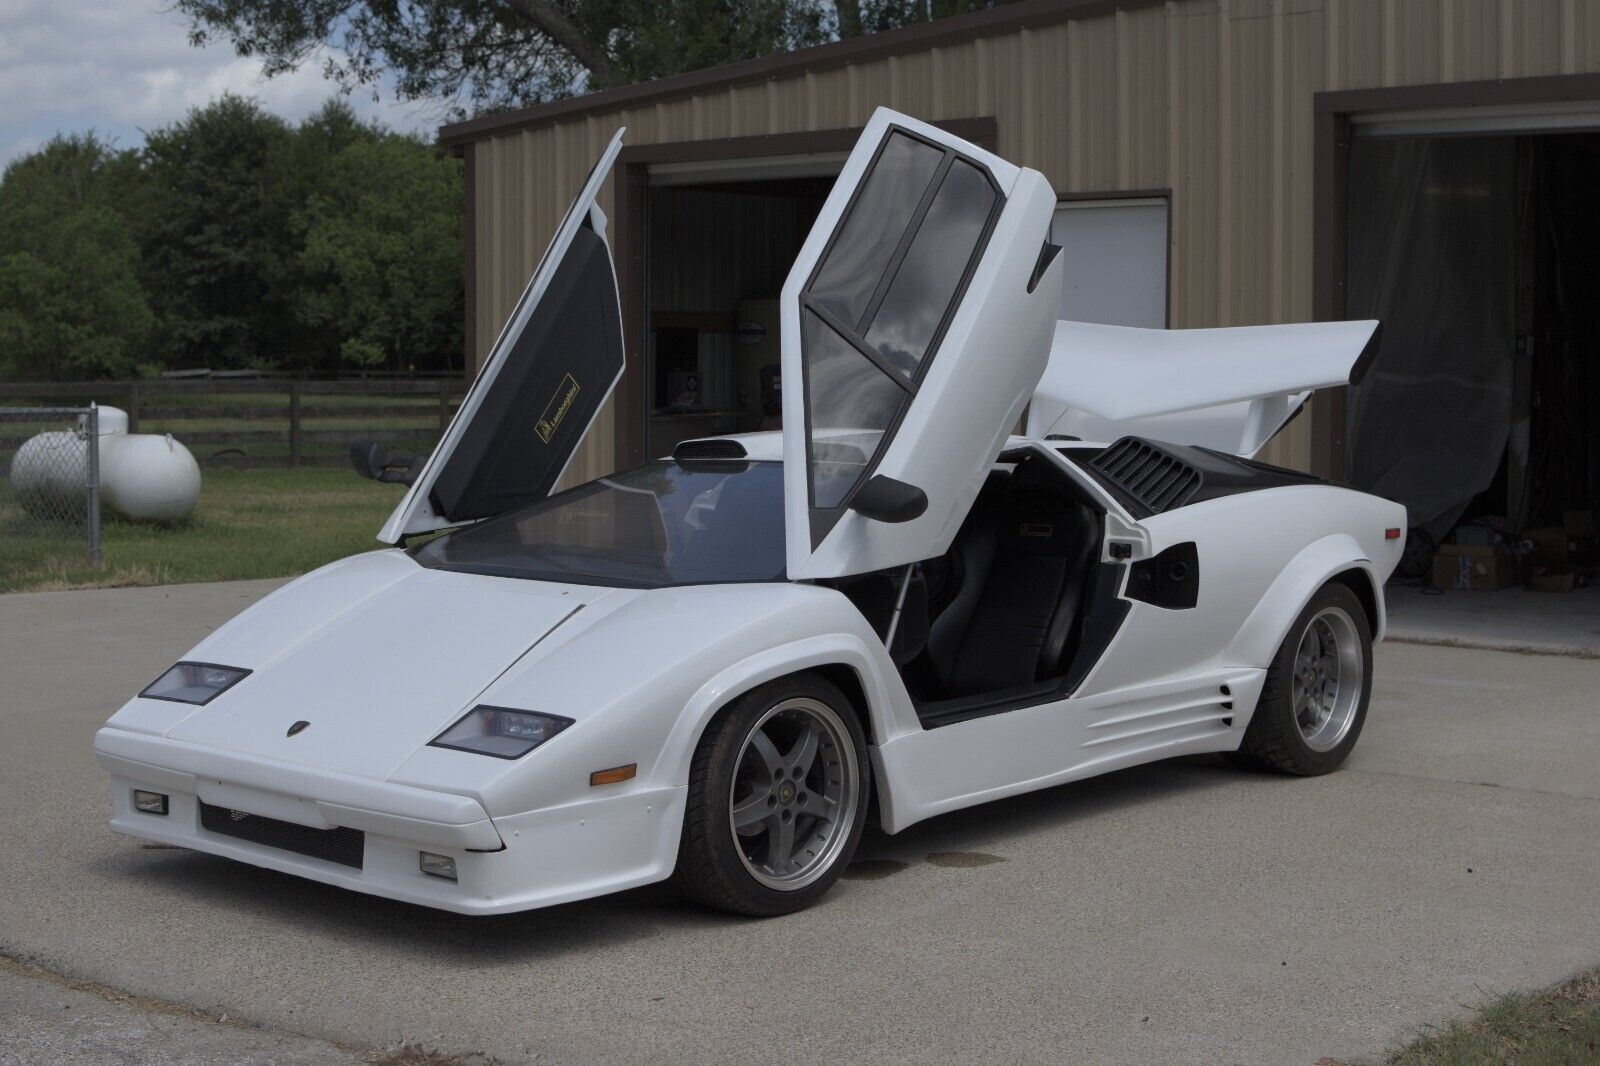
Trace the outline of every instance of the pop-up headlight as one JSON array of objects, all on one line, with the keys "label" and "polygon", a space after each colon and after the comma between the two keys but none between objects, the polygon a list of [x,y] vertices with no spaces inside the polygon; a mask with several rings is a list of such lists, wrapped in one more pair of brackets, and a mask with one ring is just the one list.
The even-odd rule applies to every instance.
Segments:
[{"label": "pop-up headlight", "polygon": [[139,696],[198,705],[204,705],[248,675],[251,671],[246,669],[203,663],[179,662],[164,673],[142,691]]},{"label": "pop-up headlight", "polygon": [[520,758],[570,725],[573,720],[558,716],[479,705],[430,743],[435,746],[472,752],[508,759]]}]

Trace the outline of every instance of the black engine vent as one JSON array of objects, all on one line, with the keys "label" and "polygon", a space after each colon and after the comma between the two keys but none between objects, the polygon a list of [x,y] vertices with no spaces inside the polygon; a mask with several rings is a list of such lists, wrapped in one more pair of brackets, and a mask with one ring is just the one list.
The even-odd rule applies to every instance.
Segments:
[{"label": "black engine vent", "polygon": [[709,461],[737,461],[747,458],[748,453],[742,444],[734,440],[713,438],[692,440],[680,443],[673,452],[673,459],[678,462]]},{"label": "black engine vent", "polygon": [[1201,473],[1193,466],[1152,442],[1133,437],[1124,437],[1100,452],[1089,464],[1126,502],[1135,504],[1148,515],[1161,513],[1185,505],[1200,491],[1203,481]]}]

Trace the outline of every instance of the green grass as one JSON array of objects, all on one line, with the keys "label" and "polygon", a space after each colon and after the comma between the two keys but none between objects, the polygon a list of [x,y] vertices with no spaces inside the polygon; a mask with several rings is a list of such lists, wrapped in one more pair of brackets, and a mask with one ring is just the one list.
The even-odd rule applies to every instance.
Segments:
[{"label": "green grass", "polygon": [[164,525],[128,522],[108,516],[103,532],[104,567],[98,571],[87,567],[80,534],[72,530],[59,536],[26,536],[0,529],[0,591],[35,591],[262,578],[299,574],[340,557],[380,547],[373,537],[402,495],[401,487],[362,480],[347,468],[205,469],[200,503],[187,522]]},{"label": "green grass", "polygon": [[1396,1066],[1488,1066],[1508,1063],[1517,1066],[1557,1066],[1600,1062],[1600,969],[1593,970],[1551,989],[1507,995],[1495,1000],[1470,1018],[1426,1034],[1395,1053],[1389,1061]]}]

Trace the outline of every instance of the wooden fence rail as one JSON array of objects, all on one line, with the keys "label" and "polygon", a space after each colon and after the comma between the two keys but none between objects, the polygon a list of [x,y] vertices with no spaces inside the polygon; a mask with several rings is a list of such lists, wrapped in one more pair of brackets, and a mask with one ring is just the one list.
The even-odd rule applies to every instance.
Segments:
[{"label": "wooden fence rail", "polygon": [[[23,406],[92,401],[127,411],[130,431],[168,433],[191,449],[202,463],[237,465],[325,465],[342,461],[350,440],[361,437],[404,450],[427,451],[447,426],[468,386],[463,378],[370,380],[202,379],[107,382],[0,383],[0,406]],[[0,457],[14,450],[25,438],[0,437]]]}]

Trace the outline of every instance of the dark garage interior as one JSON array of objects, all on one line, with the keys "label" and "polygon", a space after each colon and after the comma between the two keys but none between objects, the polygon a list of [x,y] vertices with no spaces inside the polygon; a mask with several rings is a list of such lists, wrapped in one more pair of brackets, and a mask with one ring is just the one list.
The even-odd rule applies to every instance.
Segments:
[{"label": "dark garage interior", "polygon": [[1593,411],[1600,392],[1600,222],[1590,201],[1600,182],[1600,134],[1586,132],[1519,135],[1356,137],[1350,151],[1349,312],[1384,320],[1382,347],[1371,374],[1349,393],[1348,416],[1351,483],[1407,504],[1411,528],[1399,579],[1428,588],[1568,592],[1583,589],[1585,601],[1595,596],[1593,515],[1600,497],[1600,422]]},{"label": "dark garage interior", "polygon": [[778,297],[791,264],[834,182],[830,175],[680,182],[653,179],[648,195],[649,411],[648,455],[664,455],[682,440],[712,434],[778,427],[779,350]]}]

